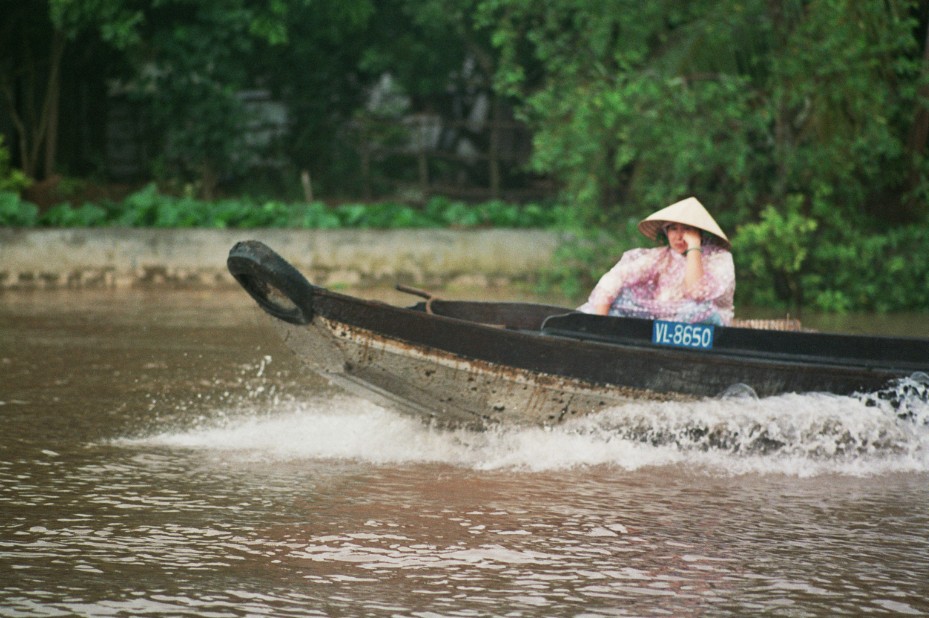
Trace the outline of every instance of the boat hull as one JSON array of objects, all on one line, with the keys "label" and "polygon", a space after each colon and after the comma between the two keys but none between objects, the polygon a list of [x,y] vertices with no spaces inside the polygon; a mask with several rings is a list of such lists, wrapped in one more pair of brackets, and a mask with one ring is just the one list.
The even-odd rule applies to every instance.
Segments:
[{"label": "boat hull", "polygon": [[229,268],[243,286],[274,319],[284,341],[309,367],[338,385],[381,404],[444,426],[486,427],[501,424],[550,425],[635,400],[681,400],[722,395],[731,391],[767,396],[784,393],[821,391],[839,394],[876,391],[894,379],[929,369],[929,342],[920,340],[853,339],[797,333],[759,333],[744,329],[717,329],[718,349],[702,351],[656,346],[650,340],[651,321],[588,316],[548,305],[431,300],[407,308],[345,296],[311,284],[281,258],[258,242],[237,244],[230,253]]},{"label": "boat hull", "polygon": [[278,320],[275,324],[286,344],[314,371],[348,391],[390,408],[419,417],[434,425],[481,429],[500,424],[515,425],[555,425],[568,419],[639,399],[688,399],[686,395],[656,392],[619,385],[603,385],[580,379],[517,368],[478,358],[468,358],[430,346],[383,336],[375,332],[317,316],[310,325],[293,325]]}]

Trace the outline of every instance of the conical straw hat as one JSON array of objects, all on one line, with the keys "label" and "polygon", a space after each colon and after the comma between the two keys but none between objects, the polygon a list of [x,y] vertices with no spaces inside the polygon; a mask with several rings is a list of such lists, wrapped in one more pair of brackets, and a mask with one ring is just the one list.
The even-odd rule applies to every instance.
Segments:
[{"label": "conical straw hat", "polygon": [[655,240],[664,227],[670,223],[680,223],[700,229],[716,236],[726,249],[730,249],[731,245],[729,239],[703,205],[694,197],[688,197],[648,216],[638,224],[638,229],[648,238]]}]

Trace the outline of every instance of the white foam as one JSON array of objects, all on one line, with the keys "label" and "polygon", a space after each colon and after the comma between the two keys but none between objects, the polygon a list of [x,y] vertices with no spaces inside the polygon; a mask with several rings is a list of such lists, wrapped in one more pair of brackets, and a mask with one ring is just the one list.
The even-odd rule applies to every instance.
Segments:
[{"label": "white foam", "polygon": [[763,399],[740,398],[680,403],[636,402],[554,428],[501,428],[483,432],[438,430],[360,399],[346,396],[300,402],[275,403],[273,408],[233,414],[218,413],[216,423],[198,428],[164,432],[123,443],[231,452],[248,458],[295,459],[342,459],[366,461],[374,464],[441,463],[484,470],[508,469],[540,471],[606,465],[632,470],[648,466],[683,465],[716,474],[762,473],[807,476],[826,474],[866,475],[893,472],[929,472],[929,403],[919,398],[893,404],[881,400],[825,395],[788,395]]}]

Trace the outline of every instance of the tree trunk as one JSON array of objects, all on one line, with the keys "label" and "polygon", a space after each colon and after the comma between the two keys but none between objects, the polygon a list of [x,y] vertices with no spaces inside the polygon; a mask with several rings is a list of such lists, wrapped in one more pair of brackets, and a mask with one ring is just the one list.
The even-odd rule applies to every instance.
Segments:
[{"label": "tree trunk", "polygon": [[216,195],[216,191],[218,184],[218,175],[210,160],[206,160],[201,167],[201,178],[200,197],[207,201],[213,200]]},{"label": "tree trunk", "polygon": [[44,134],[41,139],[37,134],[36,139],[44,142],[44,154],[43,177],[48,178],[54,175],[57,161],[58,130],[60,114],[61,67],[66,41],[64,35],[56,30],[52,41],[51,58],[46,94],[41,123],[44,128]]},{"label": "tree trunk", "polygon": [[26,162],[28,158],[28,149],[25,124],[21,116],[19,115],[13,85],[5,80],[0,84],[4,97],[8,114],[18,137],[17,143],[21,165],[25,174],[31,178],[26,166]]},{"label": "tree trunk", "polygon": [[501,179],[499,159],[500,155],[500,139],[499,135],[501,120],[500,102],[498,97],[493,95],[492,110],[490,129],[489,162],[490,190],[493,199],[499,199],[501,194]]},{"label": "tree trunk", "polygon": [[54,175],[57,153],[61,66],[66,45],[66,39],[63,33],[55,31],[49,45],[48,70],[44,92],[38,92],[37,62],[28,49],[28,45],[24,45],[23,69],[21,85],[21,97],[17,100],[14,83],[4,80],[1,85],[9,116],[17,132],[22,170],[29,178],[38,180],[40,165],[43,178]]}]

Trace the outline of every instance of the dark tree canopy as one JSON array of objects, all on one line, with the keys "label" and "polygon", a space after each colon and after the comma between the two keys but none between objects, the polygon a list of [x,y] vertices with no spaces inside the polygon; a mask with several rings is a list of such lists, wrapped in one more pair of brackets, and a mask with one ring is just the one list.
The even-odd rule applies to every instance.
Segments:
[{"label": "dark tree canopy", "polygon": [[[0,0],[0,78],[3,187],[20,187],[23,173],[35,181],[63,175],[116,179],[121,173],[205,198],[231,192],[300,196],[322,195],[331,200],[406,195],[436,187],[527,190],[570,206],[585,229],[623,230],[629,220],[687,195],[698,195],[735,236],[742,282],[774,282],[752,301],[804,303],[833,308],[929,305],[911,294],[904,300],[892,278],[907,282],[907,289],[929,289],[929,274],[907,255],[919,252],[929,220],[929,3],[917,0],[689,0],[546,0],[276,0],[262,4],[243,0]],[[124,149],[114,147],[114,134],[122,131]]]}]

